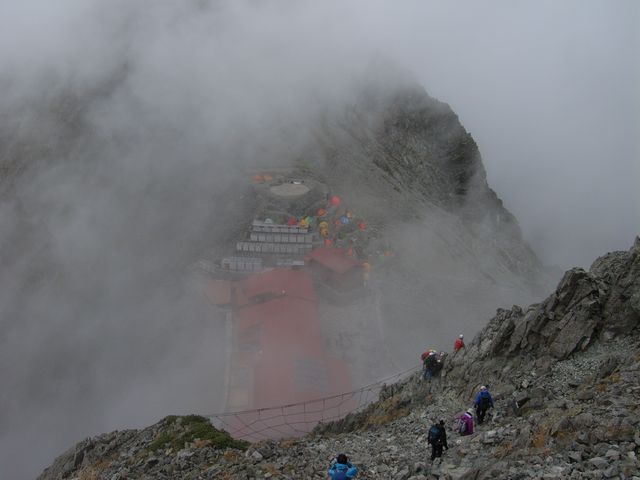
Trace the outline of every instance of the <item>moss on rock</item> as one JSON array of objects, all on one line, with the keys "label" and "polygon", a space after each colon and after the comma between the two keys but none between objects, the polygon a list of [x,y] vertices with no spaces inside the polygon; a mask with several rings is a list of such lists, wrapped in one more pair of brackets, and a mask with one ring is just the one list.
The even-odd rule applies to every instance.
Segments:
[{"label": "moss on rock", "polygon": [[189,415],[185,416],[168,416],[160,422],[160,427],[153,440],[148,446],[148,450],[153,451],[167,447],[178,450],[184,447],[185,443],[192,443],[198,440],[204,444],[220,449],[233,448],[245,450],[248,447],[249,443],[245,441],[235,439],[225,431],[215,428],[206,417],[195,415]]}]

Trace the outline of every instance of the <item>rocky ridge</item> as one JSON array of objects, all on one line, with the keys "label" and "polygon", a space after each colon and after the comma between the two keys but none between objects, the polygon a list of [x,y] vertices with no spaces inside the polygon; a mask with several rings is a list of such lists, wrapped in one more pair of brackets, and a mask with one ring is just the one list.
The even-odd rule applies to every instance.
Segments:
[{"label": "rocky ridge", "polygon": [[545,296],[561,276],[561,271],[552,271],[544,266],[522,237],[518,222],[489,186],[478,146],[449,105],[430,96],[423,87],[410,81],[405,81],[390,87],[372,80],[372,84],[363,86],[353,102],[324,119],[313,131],[314,136],[300,156],[309,165],[309,169],[342,198],[343,204],[366,219],[367,229],[382,251],[390,247],[396,254],[392,267],[377,277],[374,272],[370,285],[377,293],[382,316],[389,319],[386,338],[398,371],[415,360],[404,353],[419,349],[421,339],[426,338],[437,344],[449,339],[459,329],[450,318],[464,319],[467,331],[477,332],[498,305],[512,302],[526,304]]},{"label": "rocky ridge", "polygon": [[[313,139],[303,157],[308,159],[336,190],[341,192],[348,203],[364,213],[373,225],[388,226],[403,222],[426,221],[428,225],[438,225],[438,235],[446,238],[454,256],[477,258],[480,253],[491,256],[495,261],[481,269],[496,274],[496,266],[517,276],[524,276],[534,283],[545,283],[535,276],[546,275],[545,269],[523,239],[518,222],[487,183],[486,173],[478,146],[449,105],[430,96],[421,86],[405,80],[393,88],[373,82],[363,87],[355,102],[334,118],[321,122],[323,127],[315,130]],[[439,254],[450,253],[444,245]],[[436,248],[431,241],[425,248]]]},{"label": "rocky ridge", "polygon": [[[638,479],[640,468],[640,282],[640,237],[628,252],[614,252],[597,259],[588,272],[581,269],[568,270],[554,293],[541,303],[524,308],[499,309],[487,325],[460,354],[450,355],[442,375],[427,384],[416,374],[405,381],[382,389],[380,400],[361,412],[316,429],[312,436],[253,444],[246,450],[230,448],[196,437],[177,446],[170,438],[184,438],[182,422],[164,420],[146,430],[114,432],[83,441],[61,456],[40,476],[39,480],[66,479],[182,478],[191,479],[325,478],[326,466],[337,452],[346,452],[361,471],[359,478],[397,478],[407,480],[442,479],[584,479]],[[441,461],[430,462],[426,434],[431,423],[443,418],[450,426],[455,415],[469,406],[480,383],[490,386],[496,405],[488,422],[478,427],[473,435],[461,437],[449,430],[449,447]],[[168,425],[172,425],[174,436],[158,442]]]}]

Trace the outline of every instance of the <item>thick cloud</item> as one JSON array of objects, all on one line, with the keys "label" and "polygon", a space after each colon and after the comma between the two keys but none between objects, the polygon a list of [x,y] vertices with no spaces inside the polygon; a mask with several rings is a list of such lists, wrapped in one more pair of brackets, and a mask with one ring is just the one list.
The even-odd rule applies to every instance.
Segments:
[{"label": "thick cloud", "polygon": [[198,252],[212,246],[235,215],[233,207],[224,205],[224,189],[233,189],[238,165],[274,161],[305,142],[303,127],[295,138],[279,130],[279,118],[305,126],[318,113],[350,101],[357,80],[365,75],[372,58],[388,58],[416,76],[431,94],[451,104],[480,146],[491,185],[519,219],[526,237],[545,261],[567,266],[584,265],[606,250],[627,248],[640,223],[638,130],[640,114],[637,28],[640,7],[634,2],[539,2],[528,4],[499,1],[492,4],[360,1],[301,2],[199,1],[183,2],[70,0],[56,1],[1,2],[0,57],[0,137],[3,167],[0,209],[0,324],[1,354],[0,477],[30,478],[59,452],[80,437],[115,428],[144,425],[166,413],[210,410],[217,400],[211,367],[222,349],[220,322],[178,278]]},{"label": "thick cloud", "polygon": [[588,267],[593,258],[609,250],[627,249],[640,230],[640,192],[635,186],[640,178],[640,146],[637,133],[640,129],[640,66],[636,60],[640,54],[640,6],[635,2],[520,2],[496,1],[489,4],[472,2],[454,5],[413,4],[417,10],[409,13],[410,9],[379,12],[374,18],[380,31],[389,25],[385,39],[398,58],[417,72],[431,94],[449,103],[479,144],[491,184],[519,220],[526,237],[544,261],[568,268],[576,265]]}]

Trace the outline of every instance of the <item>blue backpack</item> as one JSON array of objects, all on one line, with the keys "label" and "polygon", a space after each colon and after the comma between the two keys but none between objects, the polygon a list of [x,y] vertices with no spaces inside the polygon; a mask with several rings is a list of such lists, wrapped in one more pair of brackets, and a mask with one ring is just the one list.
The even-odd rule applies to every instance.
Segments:
[{"label": "blue backpack", "polygon": [[[329,473],[331,480],[351,480],[355,476],[357,472],[357,468],[350,463],[345,464],[335,464],[329,471]],[[344,468],[335,468],[339,465]]]},{"label": "blue backpack", "polygon": [[433,444],[437,443],[441,438],[441,430],[439,426],[434,424],[429,430],[428,435],[428,441]]}]

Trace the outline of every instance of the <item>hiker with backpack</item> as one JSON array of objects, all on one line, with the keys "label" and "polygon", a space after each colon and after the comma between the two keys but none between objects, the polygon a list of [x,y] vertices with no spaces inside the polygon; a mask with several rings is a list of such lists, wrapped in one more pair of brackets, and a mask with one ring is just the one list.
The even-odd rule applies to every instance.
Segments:
[{"label": "hiker with backpack", "polygon": [[334,459],[327,473],[328,477],[327,476],[328,480],[345,480],[355,478],[359,469],[350,463],[346,455],[341,453]]},{"label": "hiker with backpack", "polygon": [[442,350],[440,353],[436,355],[436,361],[435,366],[432,370],[433,376],[438,376],[442,370],[444,366],[444,362],[446,357],[446,353]]},{"label": "hiker with backpack", "polygon": [[464,436],[473,434],[474,429],[473,412],[471,408],[470,408],[460,416],[456,418],[456,431]]},{"label": "hiker with backpack", "polygon": [[474,403],[479,425],[483,423],[486,413],[489,408],[493,408],[493,401],[491,396],[486,386],[481,386],[480,390],[476,396]]},{"label": "hiker with backpack", "polygon": [[437,357],[435,351],[430,351],[427,356],[423,360],[423,380],[430,380],[433,376],[437,367]]},{"label": "hiker with backpack", "polygon": [[445,424],[444,420],[440,420],[440,422],[433,425],[429,429],[427,441],[432,446],[432,450],[431,459],[432,461],[436,458],[442,457],[443,448],[449,449],[447,442]]}]

